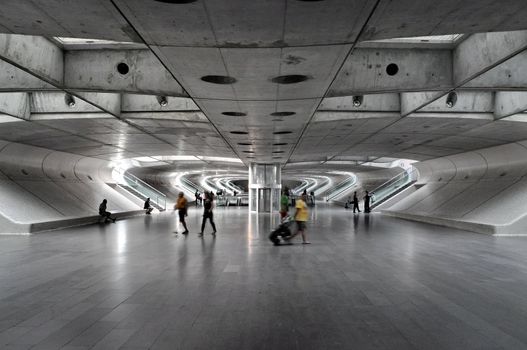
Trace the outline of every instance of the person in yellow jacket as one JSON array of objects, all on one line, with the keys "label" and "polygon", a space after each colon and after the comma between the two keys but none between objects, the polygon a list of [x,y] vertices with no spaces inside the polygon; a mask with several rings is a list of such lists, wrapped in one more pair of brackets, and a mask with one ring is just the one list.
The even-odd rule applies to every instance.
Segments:
[{"label": "person in yellow jacket", "polygon": [[295,215],[294,217],[298,227],[297,232],[287,238],[288,242],[294,237],[300,233],[302,237],[302,244],[311,244],[308,240],[305,232],[306,228],[306,223],[308,220],[309,214],[307,205],[306,200],[306,194],[302,194],[301,199],[297,199],[295,207],[296,209]]},{"label": "person in yellow jacket", "polygon": [[187,215],[187,200],[185,197],[183,192],[180,192],[176,203],[174,207],[174,210],[178,210],[179,217],[179,221],[183,226],[185,230],[182,234],[186,234],[185,235],[189,233],[186,223],[185,218]]}]

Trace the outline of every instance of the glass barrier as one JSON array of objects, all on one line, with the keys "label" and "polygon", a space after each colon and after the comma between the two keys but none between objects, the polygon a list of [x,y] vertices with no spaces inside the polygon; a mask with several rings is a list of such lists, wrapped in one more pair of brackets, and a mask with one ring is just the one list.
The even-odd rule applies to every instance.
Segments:
[{"label": "glass barrier", "polygon": [[326,193],[325,198],[326,196],[326,201],[329,201],[337,197],[347,191],[354,186],[355,186],[356,182],[356,178],[355,176],[351,176],[338,184],[334,187],[328,191]]},{"label": "glass barrier", "polygon": [[150,198],[152,205],[158,209],[163,211],[166,210],[166,195],[159,191],[140,179],[133,175],[126,172],[122,174],[122,178],[125,183],[124,185],[136,192],[135,194],[142,199]]},{"label": "glass barrier", "polygon": [[412,167],[401,173],[379,186],[375,189],[370,192],[370,194],[372,197],[372,201],[371,205],[372,207],[379,204],[401,190],[407,187],[416,181],[418,176],[418,172],[416,168]]}]

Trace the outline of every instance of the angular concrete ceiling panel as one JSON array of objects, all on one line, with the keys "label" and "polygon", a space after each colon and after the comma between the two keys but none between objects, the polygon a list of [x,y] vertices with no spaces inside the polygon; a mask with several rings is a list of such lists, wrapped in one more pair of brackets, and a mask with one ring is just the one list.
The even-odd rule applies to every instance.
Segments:
[{"label": "angular concrete ceiling panel", "polygon": [[0,9],[0,24],[11,33],[16,33],[34,35],[71,37],[96,39],[97,38],[119,41],[133,41],[138,40],[123,18],[118,15],[110,1],[94,1],[74,0],[66,2],[59,0],[49,0],[44,3],[33,0],[4,0]]},{"label": "angular concrete ceiling panel", "polygon": [[[381,0],[378,8],[375,12],[367,26],[363,40],[371,40],[389,38],[467,33],[472,33],[505,30],[514,30],[523,29],[523,23],[518,19],[527,16],[527,8],[523,0],[505,0],[501,1],[487,0],[469,1],[447,0],[438,1],[426,0],[417,1],[411,0],[401,0],[395,1]],[[508,21],[514,17],[514,21]]]}]

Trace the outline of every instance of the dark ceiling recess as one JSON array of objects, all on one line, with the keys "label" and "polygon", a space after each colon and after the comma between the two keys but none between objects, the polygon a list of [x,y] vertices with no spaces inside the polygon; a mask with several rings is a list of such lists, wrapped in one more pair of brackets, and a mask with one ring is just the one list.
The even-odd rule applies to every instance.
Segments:
[{"label": "dark ceiling recess", "polygon": [[246,153],[250,153],[248,154],[256,153],[254,151],[246,150],[241,152]]},{"label": "dark ceiling recess", "polygon": [[209,83],[220,84],[232,84],[236,82],[236,79],[232,77],[228,76],[216,75],[207,75],[202,77],[201,76],[201,80]]},{"label": "dark ceiling recess", "polygon": [[177,4],[186,4],[195,2],[198,0],[155,0],[155,1],[164,3]]},{"label": "dark ceiling recess", "polygon": [[398,65],[394,63],[390,63],[386,68],[386,73],[391,76],[393,76],[397,74],[399,70],[399,69]]},{"label": "dark ceiling recess", "polygon": [[256,158],[253,156],[247,156],[246,158],[252,159]]},{"label": "dark ceiling recess", "polygon": [[273,146],[281,146],[288,145],[288,143],[282,142],[278,143],[273,143]]},{"label": "dark ceiling recess", "polygon": [[284,151],[274,151],[271,153],[276,154],[284,153]]},{"label": "dark ceiling recess", "polygon": [[272,133],[275,135],[281,135],[290,134],[293,132],[291,131],[277,131]]},{"label": "dark ceiling recess", "polygon": [[292,84],[299,83],[305,81],[309,79],[309,77],[305,75],[282,75],[284,76],[279,76],[272,79],[271,80],[272,82],[280,84]]},{"label": "dark ceiling recess", "polygon": [[237,135],[247,135],[248,133],[249,132],[241,131],[232,131],[229,133]]},{"label": "dark ceiling recess", "polygon": [[117,71],[122,75],[126,75],[129,71],[129,67],[127,63],[122,62],[117,64]]},{"label": "dark ceiling recess", "polygon": [[244,142],[240,142],[236,144],[244,146],[248,146],[252,145],[252,143]]},{"label": "dark ceiling recess", "polygon": [[284,119],[276,118],[271,121],[278,122],[282,122],[283,120]]},{"label": "dark ceiling recess", "polygon": [[272,116],[279,117],[290,116],[296,114],[295,112],[289,112],[285,111],[283,112],[276,112],[269,114]]},{"label": "dark ceiling recess", "polygon": [[248,114],[241,112],[222,112],[223,115],[230,116],[237,116],[242,117],[240,116],[245,116]]}]

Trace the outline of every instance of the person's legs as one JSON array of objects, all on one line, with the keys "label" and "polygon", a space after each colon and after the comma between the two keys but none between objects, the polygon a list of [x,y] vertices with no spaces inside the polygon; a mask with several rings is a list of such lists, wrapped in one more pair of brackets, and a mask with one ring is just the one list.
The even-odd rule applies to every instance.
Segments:
[{"label": "person's legs", "polygon": [[298,232],[296,233],[300,233],[302,237],[302,243],[305,244],[309,244],[311,243],[307,240],[307,236],[305,232],[306,228],[306,223],[302,221],[299,221],[298,224]]},{"label": "person's legs", "polygon": [[213,233],[211,234],[215,235],[216,231],[216,227],[214,222],[213,219],[213,214],[211,211],[209,218],[211,225],[213,229]]},{"label": "person's legs", "polygon": [[105,212],[106,220],[110,220],[114,222],[115,224],[116,218],[112,218],[111,215],[111,213],[110,212]]},{"label": "person's legs", "polygon": [[206,221],[208,216],[205,213],[203,216],[201,228],[201,231],[199,235],[202,236],[205,228]]},{"label": "person's legs", "polygon": [[188,233],[188,229],[185,220],[185,211],[183,210],[179,210],[179,220],[182,225],[183,225],[185,232],[184,230],[183,234],[187,234]]}]

